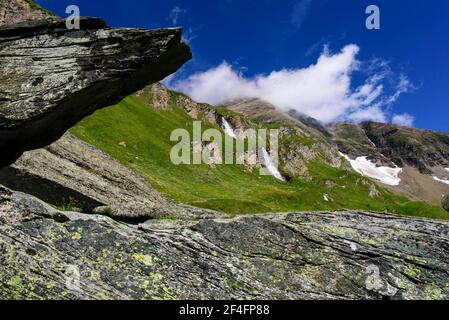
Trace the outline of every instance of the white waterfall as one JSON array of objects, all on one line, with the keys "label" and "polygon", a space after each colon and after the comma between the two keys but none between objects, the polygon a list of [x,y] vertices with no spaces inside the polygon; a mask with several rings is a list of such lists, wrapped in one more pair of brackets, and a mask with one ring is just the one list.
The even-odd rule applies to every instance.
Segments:
[{"label": "white waterfall", "polygon": [[229,123],[225,118],[222,118],[223,125],[223,129],[227,135],[235,139],[237,138],[232,127]]},{"label": "white waterfall", "polygon": [[279,180],[284,181],[285,181],[284,177],[281,174],[278,169],[273,163],[270,156],[265,148],[262,148],[263,158],[264,156],[264,162],[267,169],[271,174],[274,177]]}]

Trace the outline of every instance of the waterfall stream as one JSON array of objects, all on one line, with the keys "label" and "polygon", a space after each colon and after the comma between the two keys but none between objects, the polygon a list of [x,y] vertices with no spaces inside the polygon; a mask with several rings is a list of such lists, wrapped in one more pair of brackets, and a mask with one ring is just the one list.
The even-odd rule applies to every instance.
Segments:
[{"label": "waterfall stream", "polygon": [[278,169],[273,163],[269,154],[265,148],[262,148],[263,158],[264,156],[264,162],[267,169],[271,174],[274,177],[279,180],[284,181],[285,181],[284,177],[282,175],[279,171]]}]

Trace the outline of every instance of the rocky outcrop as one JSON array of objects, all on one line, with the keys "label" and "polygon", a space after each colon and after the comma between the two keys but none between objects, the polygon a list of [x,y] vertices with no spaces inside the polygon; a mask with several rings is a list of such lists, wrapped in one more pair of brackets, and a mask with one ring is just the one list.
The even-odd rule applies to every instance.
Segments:
[{"label": "rocky outcrop", "polygon": [[449,167],[449,134],[398,126],[390,124],[369,122],[365,122],[360,125],[365,132],[367,137],[375,144],[379,152],[394,162],[397,166],[401,167],[408,165],[417,169],[422,173],[427,174],[432,173],[434,167]]},{"label": "rocky outcrop", "polygon": [[82,141],[67,132],[61,139],[44,149],[25,152],[13,166],[0,170],[0,183],[7,187],[33,195],[44,201],[57,207],[80,211],[86,213],[99,212],[120,220],[133,221],[139,221],[164,217],[193,218],[218,217],[222,215],[212,211],[196,209],[188,206],[176,205],[170,200],[156,191],[147,183],[145,179],[100,150]]},{"label": "rocky outcrop", "polygon": [[381,166],[393,166],[393,162],[387,158],[378,150],[376,146],[367,136],[364,130],[357,123],[340,122],[332,125],[329,129],[332,135],[331,141],[338,147],[339,151],[353,159],[363,156],[366,156],[368,159]]},{"label": "rocky outcrop", "polygon": [[299,120],[293,118],[287,114],[280,111],[272,104],[263,100],[256,98],[251,99],[239,99],[227,102],[226,107],[230,110],[240,113],[244,115],[255,122],[260,123],[270,123],[286,125],[291,126],[301,126],[301,129],[307,130],[307,126],[302,126]]},{"label": "rocky outcrop", "polygon": [[191,221],[153,220],[136,226],[117,222],[106,217],[58,211],[28,195],[0,188],[0,299],[120,299],[377,299],[449,299],[449,223],[363,212],[298,213],[245,216],[232,219]]},{"label": "rocky outcrop", "polygon": [[55,141],[69,128],[88,115],[100,108],[115,104],[125,97],[153,82],[159,81],[175,71],[192,57],[187,45],[181,42],[181,29],[142,30],[138,29],[109,29],[101,19],[82,18],[80,30],[67,30],[64,21],[55,19],[26,22],[0,27],[0,148],[2,152],[0,158],[0,167],[14,162],[24,151],[44,147]]},{"label": "rocky outcrop", "polygon": [[12,24],[25,21],[33,20],[44,19],[52,15],[51,14],[30,0],[0,0],[0,26],[7,24]]}]

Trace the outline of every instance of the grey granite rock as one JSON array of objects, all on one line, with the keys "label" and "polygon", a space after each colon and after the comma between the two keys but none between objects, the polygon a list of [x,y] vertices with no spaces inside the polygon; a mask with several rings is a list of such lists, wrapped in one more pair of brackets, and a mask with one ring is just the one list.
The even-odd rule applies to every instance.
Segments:
[{"label": "grey granite rock", "polygon": [[364,212],[343,212],[295,213],[246,216],[230,219],[190,221],[168,220],[154,220],[138,225],[131,225],[114,221],[107,217],[58,211],[30,196],[0,188],[0,298],[62,299],[447,299],[449,295],[449,224],[445,222],[408,218]]},{"label": "grey granite rock", "polygon": [[57,140],[69,128],[96,110],[113,104],[151,83],[159,81],[174,72],[192,57],[189,47],[181,41],[181,29],[144,30],[140,29],[114,29],[107,27],[102,20],[93,18],[81,18],[81,30],[68,30],[65,26],[65,21],[54,18],[45,20],[29,21],[0,27],[0,148],[2,152],[0,156],[0,167],[14,162],[24,151],[43,147]]}]

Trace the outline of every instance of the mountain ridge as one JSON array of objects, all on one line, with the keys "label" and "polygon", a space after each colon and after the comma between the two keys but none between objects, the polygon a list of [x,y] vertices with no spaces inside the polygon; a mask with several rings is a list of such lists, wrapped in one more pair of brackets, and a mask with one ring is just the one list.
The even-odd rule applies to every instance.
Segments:
[{"label": "mountain ridge", "polygon": [[[136,225],[122,223],[103,216],[58,211],[31,196],[0,187],[0,295],[1,299],[120,299],[131,300],[152,299],[163,300],[186,299],[317,299],[336,300],[359,299],[367,300],[436,299],[448,299],[448,257],[449,226],[448,222],[365,212],[332,212],[270,214],[223,219],[209,219],[193,221],[152,220]],[[66,285],[66,274],[74,270],[79,274],[80,287]]]}]

